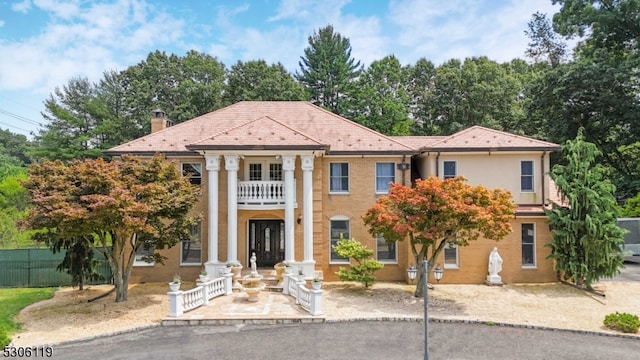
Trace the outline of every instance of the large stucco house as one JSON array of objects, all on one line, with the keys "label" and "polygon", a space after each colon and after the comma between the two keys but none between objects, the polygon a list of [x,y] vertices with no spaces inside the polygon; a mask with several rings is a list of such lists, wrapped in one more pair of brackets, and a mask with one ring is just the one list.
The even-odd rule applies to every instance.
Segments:
[{"label": "large stucco house", "polygon": [[449,136],[437,137],[420,136],[388,137],[307,102],[241,102],[170,127],[163,113],[159,110],[151,117],[151,134],[110,149],[107,153],[116,156],[128,153],[144,156],[162,153],[202,188],[202,198],[192,211],[202,215],[202,222],[192,229],[192,239],[162,253],[169,258],[164,265],[136,262],[131,281],[167,281],[175,272],[194,280],[203,266],[214,275],[228,262],[240,262],[246,269],[252,252],[256,253],[258,267],[271,268],[278,262],[287,261],[302,269],[308,278],[321,270],[325,280],[337,280],[335,272],[348,261],[338,256],[331,247],[341,236],[354,238],[374,250],[376,258],[386,265],[376,275],[380,281],[406,280],[406,270],[413,260],[407,241],[390,244],[369,234],[361,218],[377,197],[386,193],[391,181],[409,186],[415,178],[463,176],[472,184],[506,188],[513,194],[518,210],[512,222],[513,233],[498,242],[482,239],[462,248],[446,248],[439,261],[446,271],[442,283],[481,283],[486,279],[489,253],[496,245],[504,261],[501,275],[504,282],[546,282],[555,280],[552,262],[545,260],[550,250],[544,246],[552,237],[543,210],[553,192],[548,175],[550,153],[560,148],[555,144],[476,126]]}]

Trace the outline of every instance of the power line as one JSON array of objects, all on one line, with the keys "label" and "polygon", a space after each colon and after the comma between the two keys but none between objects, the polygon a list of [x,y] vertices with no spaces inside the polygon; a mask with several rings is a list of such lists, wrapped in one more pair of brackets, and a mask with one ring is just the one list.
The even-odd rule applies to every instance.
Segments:
[{"label": "power line", "polygon": [[10,112],[1,108],[0,109],[0,113],[14,118],[20,121],[22,121],[30,124],[33,125],[41,126],[41,124],[33,120],[27,118]]},{"label": "power line", "polygon": [[31,131],[29,130],[14,126],[15,125],[11,125],[3,122],[0,122],[0,124],[6,125],[7,126],[13,128],[30,133]]}]

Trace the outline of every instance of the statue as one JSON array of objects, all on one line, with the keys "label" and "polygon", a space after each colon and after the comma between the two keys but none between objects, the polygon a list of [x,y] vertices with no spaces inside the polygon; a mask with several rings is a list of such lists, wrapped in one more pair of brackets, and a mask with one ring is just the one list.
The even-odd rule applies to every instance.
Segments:
[{"label": "statue", "polygon": [[257,258],[256,257],[255,252],[253,252],[251,257],[250,259],[251,269],[251,273],[255,274],[256,272],[257,274],[257,267],[256,262]]},{"label": "statue", "polygon": [[488,273],[486,282],[491,285],[502,285],[501,277],[497,274],[502,271],[502,266],[503,260],[498,252],[497,247],[494,247],[489,256]]}]

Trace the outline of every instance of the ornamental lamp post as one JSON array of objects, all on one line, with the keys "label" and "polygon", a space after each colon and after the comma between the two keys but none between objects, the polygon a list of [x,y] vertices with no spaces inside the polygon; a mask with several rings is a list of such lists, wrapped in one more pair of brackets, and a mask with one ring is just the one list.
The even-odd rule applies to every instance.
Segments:
[{"label": "ornamental lamp post", "polygon": [[[423,277],[424,285],[424,328],[424,360],[428,360],[428,305],[427,307],[428,299],[428,261],[423,259],[422,268]],[[418,271],[413,264],[407,269],[407,274],[410,280],[414,280],[416,277]],[[443,270],[438,263],[434,271],[434,277],[438,283],[442,278],[443,274]]]}]

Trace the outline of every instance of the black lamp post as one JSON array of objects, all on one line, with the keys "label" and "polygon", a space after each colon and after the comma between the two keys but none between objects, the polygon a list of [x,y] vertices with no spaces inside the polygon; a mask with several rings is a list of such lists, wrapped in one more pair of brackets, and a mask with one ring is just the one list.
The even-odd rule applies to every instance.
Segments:
[{"label": "black lamp post", "polygon": [[[424,352],[424,360],[428,360],[428,305],[427,307],[428,299],[428,264],[427,260],[423,260],[422,267],[424,286]],[[410,280],[415,280],[418,271],[414,265],[412,265],[407,269],[407,273]],[[434,271],[434,277],[438,283],[441,279],[443,275],[443,270],[438,263]]]}]

